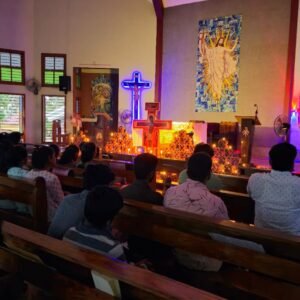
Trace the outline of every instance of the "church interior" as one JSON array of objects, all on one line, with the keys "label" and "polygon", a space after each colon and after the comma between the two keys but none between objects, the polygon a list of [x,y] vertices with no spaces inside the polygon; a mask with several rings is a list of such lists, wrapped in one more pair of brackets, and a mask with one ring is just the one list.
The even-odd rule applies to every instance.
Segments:
[{"label": "church interior", "polygon": [[300,293],[300,224],[299,220],[300,206],[300,69],[300,35],[299,0],[0,0],[0,299],[300,299]]}]

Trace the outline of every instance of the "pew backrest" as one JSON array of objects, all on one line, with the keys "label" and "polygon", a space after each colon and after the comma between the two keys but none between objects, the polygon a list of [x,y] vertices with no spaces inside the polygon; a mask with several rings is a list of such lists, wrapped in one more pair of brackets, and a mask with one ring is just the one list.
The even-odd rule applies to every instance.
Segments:
[{"label": "pew backrest", "polygon": [[[187,285],[154,273],[100,254],[88,249],[81,248],[69,242],[58,240],[18,226],[4,221],[1,227],[1,231],[5,244],[8,245],[8,249],[2,248],[0,252],[0,263],[0,267],[7,265],[6,261],[1,258],[2,255],[8,255],[10,248],[14,250],[13,254],[18,256],[15,245],[23,252],[27,251],[43,252],[64,260],[64,261],[69,262],[83,270],[89,271],[93,270],[103,275],[117,280],[125,284],[138,292],[142,292],[143,297],[138,299],[220,299],[219,297]],[[45,278],[45,266],[40,263],[39,269],[35,263],[35,272],[26,272],[26,269],[21,268],[22,274],[25,278],[24,279],[35,284],[41,284],[37,277]],[[74,299],[115,299],[106,294],[102,293],[98,295],[94,288],[85,286],[86,293],[83,298],[78,295]],[[51,293],[56,287],[50,282],[50,286],[45,286],[44,279],[42,288],[49,288]],[[21,266],[25,267],[24,258],[24,254],[21,254]],[[127,299],[137,299],[136,297],[131,297]],[[68,280],[64,277],[64,281]]]},{"label": "pew backrest", "polygon": [[[221,260],[237,267],[236,272],[231,274],[231,278],[237,285],[256,293],[260,296],[272,298],[277,298],[284,293],[290,293],[294,296],[300,297],[300,238],[253,226],[226,220],[220,220],[181,211],[170,209],[147,203],[125,199],[125,205],[114,221],[114,226],[127,233],[153,240],[172,247]],[[274,290],[263,287],[261,281],[274,286]],[[243,279],[251,277],[252,281],[250,285]],[[275,286],[281,289],[280,294],[276,295],[275,290]],[[267,254],[261,251],[267,249]],[[240,277],[237,273],[243,273]]]},{"label": "pew backrest", "polygon": [[248,224],[253,224],[254,222],[254,217],[255,203],[251,197],[248,194],[225,190],[221,190],[217,191],[212,191],[212,193],[220,197],[224,202],[227,208],[230,219],[240,222]]},{"label": "pew backrest", "polygon": [[39,177],[34,180],[28,180],[16,178],[9,177],[5,175],[0,175],[0,199],[9,200],[16,202],[22,203],[28,205],[32,210],[32,215],[19,214],[14,210],[0,209],[0,219],[10,221],[16,224],[30,228],[40,232],[47,232],[48,221],[47,208],[47,197],[45,180],[41,177]]}]

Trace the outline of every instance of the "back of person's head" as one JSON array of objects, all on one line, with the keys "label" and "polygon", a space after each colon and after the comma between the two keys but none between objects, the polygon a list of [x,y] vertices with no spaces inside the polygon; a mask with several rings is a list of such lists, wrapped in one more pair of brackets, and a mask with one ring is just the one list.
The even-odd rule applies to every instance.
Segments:
[{"label": "back of person's head", "polygon": [[295,146],[291,144],[284,142],[285,143],[280,143],[275,145],[270,149],[269,154],[269,158],[271,166],[273,170],[282,171],[293,171],[294,165],[294,161],[297,155],[297,150]]},{"label": "back of person's head", "polygon": [[204,143],[199,143],[195,146],[193,154],[201,152],[207,153],[210,157],[213,157],[214,155],[214,151],[212,147],[208,144]]},{"label": "back of person's head", "polygon": [[79,154],[79,149],[76,145],[72,144],[73,145],[69,145],[62,154],[60,160],[59,158],[58,163],[63,165],[64,164],[68,164],[74,162],[76,162],[78,158]]},{"label": "back of person's head", "polygon": [[2,173],[6,173],[8,169],[7,158],[7,153],[9,153],[13,147],[11,143],[4,139],[0,141],[0,172]]},{"label": "back of person's head", "polygon": [[96,152],[96,145],[92,142],[88,142],[83,144],[82,144],[80,149],[81,151],[81,162],[84,163],[91,161],[95,156]]},{"label": "back of person's head", "polygon": [[97,228],[102,228],[106,225],[109,220],[110,222],[123,206],[123,199],[118,191],[106,186],[98,186],[88,193],[85,204],[85,208],[84,213],[85,217],[90,224]]},{"label": "back of person's head", "polygon": [[6,156],[7,162],[7,167],[8,169],[12,167],[22,167],[23,164],[26,163],[28,153],[25,147],[21,145],[17,145],[13,147],[7,152],[7,158]]},{"label": "back of person's head", "polygon": [[206,153],[204,152],[194,153],[188,160],[187,173],[188,177],[193,180],[197,181],[204,182],[208,179],[209,179],[211,173],[212,161],[211,157]]},{"label": "back of person's head", "polygon": [[32,156],[32,168],[35,169],[45,169],[49,164],[52,159],[53,159],[54,153],[53,149],[47,146],[41,146],[33,151]]},{"label": "back of person's head", "polygon": [[108,166],[101,164],[91,164],[86,167],[84,174],[83,181],[83,185],[85,189],[90,190],[94,188],[95,186],[100,185],[108,185],[115,179],[115,175]]},{"label": "back of person's head", "polygon": [[60,153],[60,149],[59,146],[53,143],[48,145],[50,146],[49,147],[53,149],[55,157],[56,157],[56,160],[58,158]]},{"label": "back of person's head", "polygon": [[8,139],[15,145],[19,144],[21,140],[22,136],[23,135],[19,132],[12,132],[8,135]]},{"label": "back of person's head", "polygon": [[158,161],[157,157],[151,154],[147,153],[143,153],[135,157],[134,162],[134,171],[136,179],[144,180],[148,179],[149,181],[155,172]]}]

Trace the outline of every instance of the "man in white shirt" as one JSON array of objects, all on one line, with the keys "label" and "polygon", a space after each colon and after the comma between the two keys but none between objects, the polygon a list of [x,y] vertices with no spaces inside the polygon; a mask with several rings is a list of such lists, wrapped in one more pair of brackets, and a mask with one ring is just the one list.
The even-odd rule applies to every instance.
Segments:
[{"label": "man in white shirt", "polygon": [[295,160],[297,153],[296,147],[288,143],[281,143],[272,147],[269,153],[269,158],[272,169],[270,173],[254,173],[249,179],[247,190],[249,194],[255,202],[255,225],[261,227],[275,229],[289,234],[300,235],[300,178],[292,175]]}]

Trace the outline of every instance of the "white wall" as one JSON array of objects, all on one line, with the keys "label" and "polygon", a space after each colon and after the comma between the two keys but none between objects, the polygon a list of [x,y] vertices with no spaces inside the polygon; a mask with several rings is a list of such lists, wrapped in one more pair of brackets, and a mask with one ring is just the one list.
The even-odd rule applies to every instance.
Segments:
[{"label": "white wall", "polygon": [[[190,4],[166,9],[164,27],[164,40],[162,104],[162,118],[185,121],[192,120],[203,120],[208,122],[235,121],[235,115],[253,115],[255,111],[254,104],[259,104],[259,117],[263,126],[272,126],[275,117],[282,113],[288,113],[284,103],[289,33],[290,11],[290,0],[210,0],[205,2]],[[195,112],[195,103],[197,48],[198,24],[199,20],[207,19],[241,13],[243,17],[241,35],[241,45],[239,81],[239,92],[236,113]]]},{"label": "white wall", "polygon": [[[156,18],[152,3],[146,0],[41,0],[0,0],[0,48],[10,48],[26,51],[26,78],[36,77],[41,80],[41,53],[67,53],[67,75],[73,75],[73,67],[98,67],[119,68],[120,83],[124,78],[131,78],[132,71],[137,70],[141,71],[145,80],[152,81],[154,87],[155,70],[156,24]],[[26,126],[27,142],[41,142],[41,94],[64,95],[55,88],[42,88],[39,95],[35,97],[30,93],[26,93]],[[130,93],[120,88],[119,93],[119,111],[130,107]],[[73,111],[72,92],[67,94],[67,121]],[[144,101],[154,101],[154,88],[150,90],[144,91],[143,96]],[[16,89],[24,91],[26,88],[0,85],[0,89],[6,92],[12,92]],[[15,37],[14,28],[22,28],[22,32]],[[2,27],[2,23],[7,24],[5,31]],[[68,128],[70,131],[70,125],[68,121]]]},{"label": "white wall", "polygon": [[[0,48],[19,50],[25,51],[25,80],[34,77],[34,29],[34,0],[0,0]],[[36,113],[40,117],[40,112],[36,111],[35,106],[37,101],[39,101],[32,93],[26,90],[25,86],[0,84],[0,92],[15,93],[25,94],[25,115],[26,139],[30,141],[36,140],[40,133],[35,130],[41,126],[36,127]]]}]

